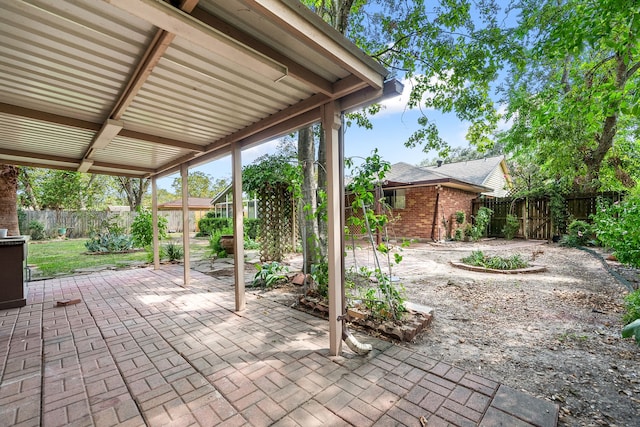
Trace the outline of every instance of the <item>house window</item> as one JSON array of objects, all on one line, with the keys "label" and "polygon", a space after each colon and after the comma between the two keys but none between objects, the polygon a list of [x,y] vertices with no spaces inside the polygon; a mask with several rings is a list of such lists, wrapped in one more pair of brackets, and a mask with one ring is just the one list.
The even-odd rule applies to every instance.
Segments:
[{"label": "house window", "polygon": [[384,190],[384,196],[386,204],[390,206],[393,209],[405,209],[406,203],[405,193],[405,189],[398,189],[394,190]]}]

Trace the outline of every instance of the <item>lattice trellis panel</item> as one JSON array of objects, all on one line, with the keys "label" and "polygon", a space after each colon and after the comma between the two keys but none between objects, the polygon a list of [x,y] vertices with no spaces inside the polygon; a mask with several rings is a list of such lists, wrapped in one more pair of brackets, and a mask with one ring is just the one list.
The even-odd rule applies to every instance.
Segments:
[{"label": "lattice trellis panel", "polygon": [[295,239],[294,231],[295,225],[295,209],[292,193],[287,189],[287,185],[282,184],[268,187],[262,190],[261,194],[258,195],[258,204],[261,222],[259,230],[259,238],[261,246],[260,256],[262,261],[282,261],[284,254],[293,250],[293,246]]}]

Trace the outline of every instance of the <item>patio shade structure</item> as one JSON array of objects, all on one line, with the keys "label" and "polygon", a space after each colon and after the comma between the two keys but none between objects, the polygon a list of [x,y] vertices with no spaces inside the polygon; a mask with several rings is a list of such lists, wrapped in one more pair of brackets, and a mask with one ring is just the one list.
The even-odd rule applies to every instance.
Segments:
[{"label": "patio shade structure", "polygon": [[[0,11],[0,163],[60,169],[151,179],[155,194],[156,178],[180,171],[185,183],[189,167],[232,154],[234,201],[241,203],[241,150],[319,121],[326,129],[329,181],[329,248],[331,316],[330,323],[330,353],[340,352],[339,304],[340,262],[340,226],[339,145],[340,112],[351,110],[398,91],[398,82],[385,82],[388,72],[296,0],[1,0]],[[244,309],[241,241],[236,244],[236,309]],[[241,208],[236,207],[235,235],[242,235]],[[188,282],[189,259],[186,255],[184,281]],[[188,189],[183,185],[183,206],[187,205]]]}]

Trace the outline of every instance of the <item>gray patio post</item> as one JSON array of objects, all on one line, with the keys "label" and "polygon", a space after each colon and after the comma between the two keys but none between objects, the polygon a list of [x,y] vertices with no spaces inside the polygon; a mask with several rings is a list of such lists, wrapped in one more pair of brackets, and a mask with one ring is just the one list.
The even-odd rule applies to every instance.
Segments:
[{"label": "gray patio post", "polygon": [[157,191],[157,180],[156,176],[151,177],[152,191],[152,213],[153,251],[153,255],[154,269],[158,270],[160,266],[159,253],[159,242],[158,219],[158,214]]},{"label": "gray patio post", "polygon": [[342,350],[342,327],[339,318],[342,314],[342,301],[340,289],[343,279],[341,265],[342,260],[341,239],[343,231],[340,208],[341,204],[340,199],[343,195],[343,190],[340,186],[340,176],[343,172],[340,168],[339,156],[340,152],[340,143],[339,132],[341,124],[340,115],[340,107],[338,102],[332,102],[322,105],[322,125],[325,133],[327,176],[328,239],[328,268],[329,288],[328,292],[329,302],[329,313],[330,355],[335,356],[340,355]]},{"label": "gray patio post", "polygon": [[243,236],[244,236],[243,227],[244,209],[242,190],[242,174],[241,145],[237,142],[232,143],[232,174],[233,208],[234,246],[234,256],[235,260],[234,265],[235,293],[235,307],[236,311],[244,310],[246,305],[245,294],[244,269],[244,249],[243,245],[244,241]]},{"label": "gray patio post", "polygon": [[184,265],[184,286],[188,286],[190,279],[190,253],[189,246],[190,242],[189,235],[189,216],[188,193],[188,167],[185,162],[181,166],[182,198],[182,219],[183,231]]}]

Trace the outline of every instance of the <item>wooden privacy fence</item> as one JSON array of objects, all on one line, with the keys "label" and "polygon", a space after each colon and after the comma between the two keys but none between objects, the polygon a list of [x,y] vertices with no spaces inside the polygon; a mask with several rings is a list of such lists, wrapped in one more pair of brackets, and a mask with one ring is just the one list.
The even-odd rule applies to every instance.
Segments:
[{"label": "wooden privacy fence", "polygon": [[[133,212],[82,211],[62,211],[44,210],[42,211],[24,211],[24,216],[20,222],[20,228],[21,234],[29,234],[28,225],[31,221],[36,221],[42,224],[48,237],[54,237],[58,236],[60,228],[65,228],[67,237],[75,238],[88,237],[91,232],[103,230],[108,222],[115,222],[124,229],[126,233],[130,233],[131,225],[137,213]],[[168,221],[168,231],[173,232],[182,232],[182,211],[158,211],[158,216],[166,217]],[[196,232],[196,221],[194,212],[189,212],[189,232]]]},{"label": "wooden privacy fence", "polygon": [[[506,224],[507,215],[512,214],[518,217],[521,226],[515,237],[545,240],[551,240],[555,231],[550,208],[550,200],[548,196],[532,198],[511,198],[477,199],[473,201],[473,214],[475,215],[482,206],[494,210],[487,232],[489,237],[504,237],[503,229]],[[614,191],[594,194],[571,194],[566,197],[564,205],[566,218],[569,218],[569,223],[573,220],[581,220],[590,222],[590,215],[596,213],[598,200],[607,199],[613,202],[622,200],[622,194]]]}]

